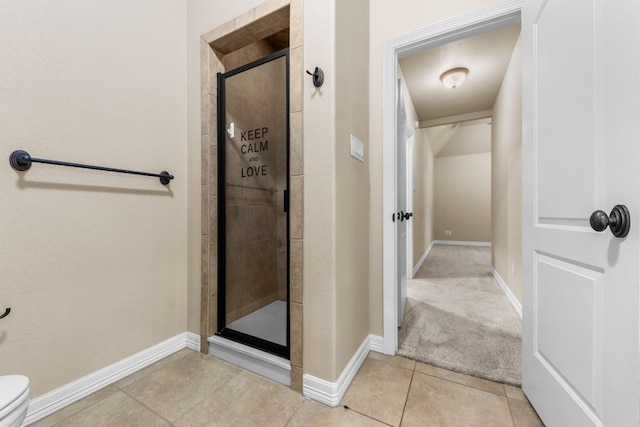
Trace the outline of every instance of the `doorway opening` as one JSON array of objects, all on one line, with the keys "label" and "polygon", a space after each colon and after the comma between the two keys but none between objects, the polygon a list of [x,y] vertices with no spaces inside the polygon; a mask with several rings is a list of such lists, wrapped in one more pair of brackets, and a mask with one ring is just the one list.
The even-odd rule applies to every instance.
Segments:
[{"label": "doorway opening", "polygon": [[[423,51],[444,46],[448,44],[520,24],[520,6],[512,3],[503,5],[499,10],[482,11],[445,22],[390,41],[385,45],[385,70],[388,76],[384,82],[384,165],[384,203],[385,212],[394,212],[402,209],[397,203],[401,186],[397,183],[401,176],[397,164],[402,161],[401,152],[395,144],[395,136],[404,124],[397,121],[397,112],[396,108],[398,97],[397,78],[406,71],[398,66],[402,59]],[[386,354],[395,354],[398,349],[398,309],[403,292],[396,284],[399,271],[412,261],[415,265],[426,258],[428,248],[416,248],[413,260],[398,259],[399,250],[397,236],[397,225],[390,221],[385,221],[383,229],[384,239],[384,350]],[[473,121],[481,121],[492,116],[491,111],[487,112],[487,108],[477,108],[474,114],[453,109],[444,116],[423,120],[418,119],[417,134],[428,127],[451,125],[459,129],[462,123]],[[449,232],[438,230],[448,237],[435,238],[435,229],[429,238],[428,246],[439,241],[455,240],[458,235],[448,227]],[[462,238],[462,240],[478,242],[478,238]],[[413,220],[418,219],[415,206]],[[415,149],[420,145],[416,135]],[[450,69],[464,64],[451,64]],[[419,170],[419,166],[415,163],[414,170]],[[418,270],[414,268],[409,275]],[[409,182],[409,188],[414,186]]]}]

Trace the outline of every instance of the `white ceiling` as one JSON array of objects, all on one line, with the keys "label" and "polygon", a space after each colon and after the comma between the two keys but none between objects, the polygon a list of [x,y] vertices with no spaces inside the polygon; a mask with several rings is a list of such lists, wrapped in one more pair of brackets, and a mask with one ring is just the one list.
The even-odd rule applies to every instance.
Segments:
[{"label": "white ceiling", "polygon": [[[399,59],[400,66],[420,122],[492,109],[514,49],[515,44],[520,33],[520,25],[514,25],[488,33],[450,43]],[[446,88],[439,79],[440,75],[447,70],[459,67],[469,68],[469,73],[464,83],[454,90]]]}]

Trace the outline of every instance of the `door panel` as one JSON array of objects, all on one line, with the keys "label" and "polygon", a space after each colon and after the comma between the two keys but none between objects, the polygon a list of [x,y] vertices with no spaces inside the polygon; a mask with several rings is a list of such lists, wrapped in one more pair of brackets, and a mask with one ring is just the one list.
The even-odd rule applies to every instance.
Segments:
[{"label": "door panel", "polygon": [[288,208],[289,156],[288,51],[284,50],[226,73],[218,75],[218,173],[218,335],[285,357],[289,357],[289,328],[288,309],[289,287],[289,223]]},{"label": "door panel", "polygon": [[[402,81],[398,79],[398,86],[397,91],[398,95],[397,136],[396,142],[397,148],[397,165],[396,170],[397,178],[397,207],[396,212],[402,214],[407,212],[407,196],[406,147],[407,143],[406,118]],[[407,292],[407,222],[402,218],[396,218],[397,230],[397,256],[396,263],[398,294],[398,327],[402,326]]]},{"label": "door panel", "polygon": [[[622,0],[528,0],[523,9],[523,200],[523,389],[547,426],[607,426],[638,425],[640,410],[638,356],[639,246],[636,219],[638,214],[640,142],[640,60],[639,3]],[[608,229],[598,234],[589,225],[590,214],[599,208],[608,212],[617,204],[626,204],[632,215],[632,232],[623,239],[614,237]],[[624,83],[619,78],[622,69],[626,77]]]},{"label": "door panel", "polygon": [[[535,95],[537,99],[536,115],[541,126],[536,127],[538,139],[549,142],[539,145],[536,158],[539,170],[544,172],[538,175],[538,220],[543,223],[557,223],[588,227],[584,220],[586,212],[590,213],[593,207],[593,189],[602,183],[593,175],[596,146],[603,141],[596,137],[595,128],[596,124],[594,107],[597,103],[595,91],[595,71],[594,34],[602,30],[595,27],[593,7],[573,8],[570,2],[549,1],[540,7],[535,25],[535,80],[545,83],[538,86]],[[576,152],[580,152],[580,161],[571,165],[571,172],[567,173],[567,162]],[[557,29],[565,26],[570,21],[571,31],[563,31],[563,37],[557,37]]]}]

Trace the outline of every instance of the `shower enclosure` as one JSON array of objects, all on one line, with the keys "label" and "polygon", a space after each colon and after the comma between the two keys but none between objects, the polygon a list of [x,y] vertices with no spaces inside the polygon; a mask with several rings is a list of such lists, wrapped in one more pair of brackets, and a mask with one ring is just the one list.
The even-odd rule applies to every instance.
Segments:
[{"label": "shower enclosure", "polygon": [[218,76],[218,312],[217,335],[284,357],[289,358],[289,156],[289,53],[286,49]]}]

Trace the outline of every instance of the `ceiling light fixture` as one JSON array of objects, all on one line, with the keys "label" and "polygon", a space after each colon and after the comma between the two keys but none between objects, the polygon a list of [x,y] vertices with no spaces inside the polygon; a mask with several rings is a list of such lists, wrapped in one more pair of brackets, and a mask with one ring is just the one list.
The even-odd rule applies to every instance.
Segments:
[{"label": "ceiling light fixture", "polygon": [[461,68],[457,68],[451,69],[443,73],[440,77],[440,79],[445,86],[451,89],[455,89],[461,85],[464,81],[469,71],[467,68]]}]

